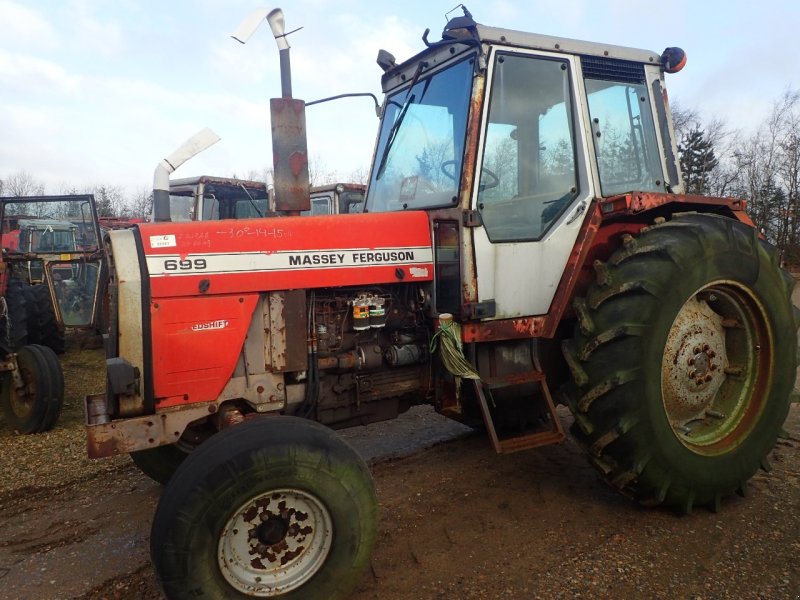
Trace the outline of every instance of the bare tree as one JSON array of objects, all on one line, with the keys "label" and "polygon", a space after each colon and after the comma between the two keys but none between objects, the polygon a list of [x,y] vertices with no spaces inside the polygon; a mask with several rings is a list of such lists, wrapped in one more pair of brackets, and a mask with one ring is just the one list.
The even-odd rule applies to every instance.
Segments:
[{"label": "bare tree", "polygon": [[678,140],[682,140],[691,130],[700,128],[701,124],[700,116],[697,110],[683,106],[676,101],[671,103],[671,109],[674,131]]},{"label": "bare tree", "polygon": [[800,258],[800,217],[797,213],[800,208],[800,92],[789,89],[774,103],[771,112],[761,126],[751,136],[740,139],[732,153],[732,164],[737,176],[730,186],[735,192],[748,200],[748,213],[767,238],[778,246],[784,258],[796,263]]},{"label": "bare tree", "polygon": [[143,187],[136,191],[132,197],[130,204],[130,215],[135,218],[148,219],[152,213],[153,194],[151,188],[147,187]]},{"label": "bare tree", "polygon": [[9,175],[6,179],[3,185],[4,192],[9,196],[14,196],[21,197],[26,196],[43,195],[45,192],[45,187],[43,183],[35,179],[31,174],[26,171],[22,170]]},{"label": "bare tree", "polygon": [[370,173],[367,167],[361,166],[354,170],[353,170],[347,178],[347,183],[353,183],[366,185],[368,182]]}]

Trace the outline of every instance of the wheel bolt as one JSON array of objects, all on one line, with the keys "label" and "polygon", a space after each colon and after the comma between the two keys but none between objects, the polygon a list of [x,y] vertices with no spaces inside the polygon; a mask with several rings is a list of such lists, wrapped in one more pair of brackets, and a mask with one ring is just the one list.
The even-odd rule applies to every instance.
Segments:
[{"label": "wheel bolt", "polygon": [[706,374],[704,380],[707,382],[711,381],[712,377],[712,375],[710,374]]},{"label": "wheel bolt", "polygon": [[695,363],[695,359],[696,358],[693,357],[689,358],[688,363],[689,366],[693,366]]},{"label": "wheel bolt", "polygon": [[699,346],[695,346],[694,350],[693,348],[693,353],[695,354],[699,354],[701,351],[701,347]]},{"label": "wheel bolt", "polygon": [[708,352],[708,351],[710,348],[711,347],[707,344],[703,344],[702,351],[704,352]]},{"label": "wheel bolt", "polygon": [[701,378],[697,378],[696,381],[696,385],[700,386],[701,385],[703,384],[703,379]]},{"label": "wheel bolt", "polygon": [[690,379],[691,379],[695,378],[696,374],[696,371],[693,369],[689,371],[689,375],[688,375]]}]

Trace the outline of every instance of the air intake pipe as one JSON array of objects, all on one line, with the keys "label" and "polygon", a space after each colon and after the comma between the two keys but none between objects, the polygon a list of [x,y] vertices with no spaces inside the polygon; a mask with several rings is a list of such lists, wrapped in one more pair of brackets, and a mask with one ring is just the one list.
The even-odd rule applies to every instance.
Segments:
[{"label": "air intake pipe", "polygon": [[185,162],[220,140],[219,136],[207,127],[191,137],[170,155],[159,162],[154,172],[153,195],[153,222],[171,221],[170,210],[170,190],[169,176]]}]

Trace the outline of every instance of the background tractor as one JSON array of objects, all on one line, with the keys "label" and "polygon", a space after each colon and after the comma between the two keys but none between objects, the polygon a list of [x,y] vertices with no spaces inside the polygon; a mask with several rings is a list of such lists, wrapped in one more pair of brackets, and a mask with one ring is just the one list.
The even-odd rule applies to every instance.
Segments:
[{"label": "background tractor", "polygon": [[757,234],[741,200],[684,195],[664,77],[681,69],[686,55],[674,47],[660,53],[489,27],[476,23],[467,10],[447,23],[439,41],[428,41],[420,53],[400,64],[385,50],[378,57],[385,96],[363,214],[300,216],[310,209],[302,100],[292,99],[288,48],[280,10],[255,12],[233,37],[242,41],[266,18],[280,47],[283,97],[271,100],[276,217],[187,223],[169,222],[169,178],[156,170],[154,223],[109,233],[111,322],[107,346],[108,390],[87,399],[89,453],[93,458],[127,452],[144,472],[166,485],[152,524],[151,556],[167,596],[342,598],[356,585],[376,537],[377,503],[366,464],[333,430],[393,418],[414,404],[429,403],[440,413],[484,430],[496,452],[513,452],[559,442],[565,435],[555,404],[567,405],[575,418],[572,431],[605,481],[640,504],[673,506],[686,514],[699,504],[716,511],[725,495],[745,492],[746,482],[767,460],[787,413],[795,375],[796,323],[789,297],[792,279],[778,268],[775,250]]},{"label": "background tractor", "polygon": [[64,392],[63,375],[56,355],[65,351],[65,327],[84,329],[96,327],[102,267],[102,255],[98,242],[100,234],[93,196],[89,195],[0,197],[2,261],[0,265],[0,293],[3,304],[0,347],[1,403],[6,422],[20,433],[34,433],[51,429],[60,415]]}]

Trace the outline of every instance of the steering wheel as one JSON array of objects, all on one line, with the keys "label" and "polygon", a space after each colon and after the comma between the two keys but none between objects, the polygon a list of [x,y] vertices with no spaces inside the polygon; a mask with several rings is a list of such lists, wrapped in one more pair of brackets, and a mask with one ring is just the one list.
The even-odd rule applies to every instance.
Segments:
[{"label": "steering wheel", "polygon": [[[481,182],[479,189],[480,193],[485,190],[493,188],[499,185],[500,179],[494,172],[484,167],[481,167],[481,180],[483,180],[483,176],[484,174],[488,176],[491,181],[485,182]],[[440,168],[443,174],[448,178],[457,183],[457,180],[455,171],[456,161],[454,160],[449,160],[442,162]],[[452,172],[447,171],[452,166]]]}]

